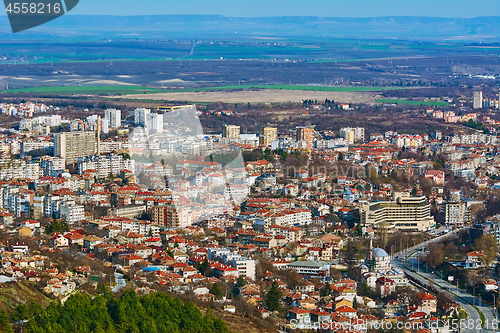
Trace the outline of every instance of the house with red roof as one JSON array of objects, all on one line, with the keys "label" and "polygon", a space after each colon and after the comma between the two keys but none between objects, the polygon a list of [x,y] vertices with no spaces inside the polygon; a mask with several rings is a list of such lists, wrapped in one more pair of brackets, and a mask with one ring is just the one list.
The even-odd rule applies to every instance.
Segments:
[{"label": "house with red roof", "polygon": [[383,298],[391,294],[395,291],[396,286],[394,281],[384,276],[378,278],[375,283],[376,285],[376,291],[379,296]]},{"label": "house with red roof", "polygon": [[357,310],[353,308],[346,305],[345,305],[336,309],[336,312],[347,318],[353,318],[357,317]]},{"label": "house with red roof", "polygon": [[428,313],[428,314],[432,313],[437,312],[437,298],[434,296],[428,293],[421,293],[417,295],[418,299],[420,299],[422,303],[422,304],[418,309],[418,311],[422,311]]}]

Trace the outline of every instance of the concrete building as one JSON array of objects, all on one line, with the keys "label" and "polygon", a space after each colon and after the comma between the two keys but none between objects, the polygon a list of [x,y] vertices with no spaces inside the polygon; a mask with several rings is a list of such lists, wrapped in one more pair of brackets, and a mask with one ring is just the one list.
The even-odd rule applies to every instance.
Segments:
[{"label": "concrete building", "polygon": [[313,148],[314,140],[314,128],[310,127],[307,127],[301,126],[296,128],[296,140],[299,141],[303,141],[307,142],[307,147],[309,148]]},{"label": "concrete building", "polygon": [[149,113],[146,117],[146,128],[152,132],[153,133],[162,133],[163,131],[163,114],[153,113]]},{"label": "concrete building", "polygon": [[239,139],[240,137],[240,126],[232,125],[224,125],[223,128],[223,137],[226,138],[235,139]]},{"label": "concrete building", "polygon": [[479,109],[483,107],[483,100],[482,91],[475,91],[473,95],[473,108],[475,109]]},{"label": "concrete building", "polygon": [[64,132],[54,134],[54,156],[65,159],[66,165],[77,162],[78,157],[82,157],[95,154],[96,150],[95,132]]},{"label": "concrete building", "polygon": [[467,206],[465,202],[458,201],[456,202],[448,202],[444,204],[443,208],[445,219],[445,223],[448,225],[456,225],[458,226],[466,224],[470,221],[470,211]]},{"label": "concrete building", "polygon": [[370,226],[374,228],[381,227],[391,230],[397,229],[405,231],[423,231],[435,228],[435,223],[434,219],[430,214],[430,207],[425,196],[411,197],[409,192],[394,192],[392,201],[383,201],[371,203],[362,203],[360,209],[360,220],[363,226]]},{"label": "concrete building", "polygon": [[260,141],[260,145],[266,147],[270,146],[273,141],[277,141],[278,132],[277,128],[271,127],[266,127],[261,130]]},{"label": "concrete building", "polygon": [[134,125],[139,126],[145,126],[147,117],[151,112],[151,110],[150,109],[140,108],[136,108],[134,111]]},{"label": "concrete building", "polygon": [[121,126],[121,110],[113,109],[106,109],[105,111],[105,115],[104,119],[106,119],[110,128],[120,128]]},{"label": "concrete building", "polygon": [[84,212],[84,206],[76,204],[74,201],[65,201],[61,203],[60,208],[60,214],[61,218],[65,217],[68,222],[68,223],[72,224],[85,219]]},{"label": "concrete building", "polygon": [[357,142],[364,142],[365,138],[365,129],[362,127],[358,127],[354,128],[342,128],[340,131],[340,136],[348,142],[352,144],[352,143]]},{"label": "concrete building", "polygon": [[298,274],[304,277],[309,278],[315,277],[324,279],[329,276],[329,264],[322,261],[296,261],[287,265],[287,268],[296,270]]}]

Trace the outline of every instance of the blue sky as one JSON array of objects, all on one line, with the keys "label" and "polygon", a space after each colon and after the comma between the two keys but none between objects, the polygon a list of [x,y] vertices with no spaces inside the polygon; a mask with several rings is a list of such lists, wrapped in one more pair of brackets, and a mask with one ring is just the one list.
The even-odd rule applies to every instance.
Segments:
[{"label": "blue sky", "polygon": [[242,17],[275,16],[320,16],[345,17],[396,16],[416,16],[455,17],[468,18],[482,16],[500,16],[500,0],[254,0],[250,1],[244,0],[111,0],[80,0],[79,4],[73,9],[72,14],[138,15],[169,14],[211,14]]}]

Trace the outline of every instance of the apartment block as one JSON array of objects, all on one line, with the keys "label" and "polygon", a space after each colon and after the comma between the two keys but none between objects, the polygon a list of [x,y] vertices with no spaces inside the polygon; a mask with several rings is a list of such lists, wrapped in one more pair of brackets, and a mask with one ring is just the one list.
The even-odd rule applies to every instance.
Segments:
[{"label": "apartment block", "polygon": [[62,133],[56,133],[54,136],[54,156],[62,158],[65,160],[66,165],[77,162],[78,158],[95,154],[96,150],[95,132],[64,132]]}]

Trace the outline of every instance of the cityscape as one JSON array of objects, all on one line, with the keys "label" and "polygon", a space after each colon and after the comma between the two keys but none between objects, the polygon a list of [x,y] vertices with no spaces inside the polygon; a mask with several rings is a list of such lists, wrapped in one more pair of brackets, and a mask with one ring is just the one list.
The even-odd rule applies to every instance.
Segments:
[{"label": "cityscape", "polygon": [[195,16],[151,11],[151,16],[91,15],[74,4],[70,15],[15,34],[0,29],[0,183],[0,332],[356,332],[499,332],[500,232],[500,22],[497,16],[474,17],[457,9],[452,20],[432,12],[429,16],[388,8],[390,16],[322,17],[294,15],[246,17],[243,4],[233,17],[191,11]]}]

